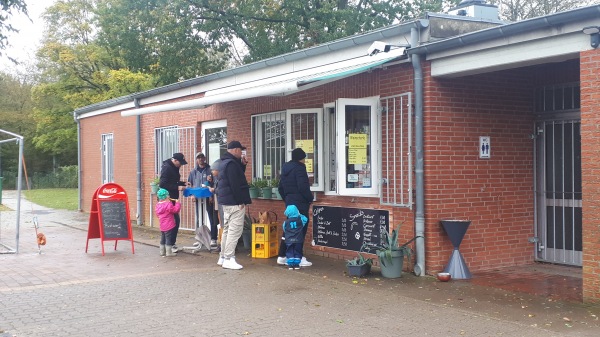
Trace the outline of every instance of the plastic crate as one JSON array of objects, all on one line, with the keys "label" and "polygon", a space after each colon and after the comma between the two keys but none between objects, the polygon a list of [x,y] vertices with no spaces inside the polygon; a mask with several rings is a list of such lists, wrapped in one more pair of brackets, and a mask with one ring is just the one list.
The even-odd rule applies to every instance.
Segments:
[{"label": "plastic crate", "polygon": [[278,241],[272,241],[270,242],[253,242],[252,249],[252,258],[270,258],[278,255]]},{"label": "plastic crate", "polygon": [[252,224],[252,242],[254,243],[277,242],[277,230],[278,226],[273,223],[269,224]]}]

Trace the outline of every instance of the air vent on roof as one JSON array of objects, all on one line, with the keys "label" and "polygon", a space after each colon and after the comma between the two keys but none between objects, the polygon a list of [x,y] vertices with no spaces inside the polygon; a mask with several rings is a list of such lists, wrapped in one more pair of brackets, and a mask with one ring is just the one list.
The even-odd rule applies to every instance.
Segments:
[{"label": "air vent on roof", "polygon": [[496,5],[487,4],[485,0],[463,0],[458,6],[448,11],[448,14],[460,16],[463,16],[495,21],[498,20],[498,9]]}]

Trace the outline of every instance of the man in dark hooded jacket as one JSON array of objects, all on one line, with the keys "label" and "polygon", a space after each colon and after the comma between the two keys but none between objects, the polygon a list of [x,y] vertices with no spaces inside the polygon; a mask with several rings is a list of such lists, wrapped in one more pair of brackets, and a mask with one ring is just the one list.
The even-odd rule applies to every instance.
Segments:
[{"label": "man in dark hooded jacket", "polygon": [[235,261],[235,248],[242,233],[245,218],[246,206],[252,203],[249,193],[249,186],[245,176],[245,172],[248,162],[242,152],[246,149],[239,141],[231,141],[227,146],[227,152],[222,155],[217,187],[217,199],[219,206],[223,208],[223,229],[221,241],[221,250],[219,259],[217,264],[226,269],[240,270],[244,267]]},{"label": "man in dark hooded jacket", "polygon": [[[300,148],[297,148],[292,151],[292,160],[284,164],[281,171],[281,175],[278,189],[281,196],[285,202],[286,206],[294,205],[298,208],[299,212],[307,218],[309,218],[309,207],[313,200],[313,196],[310,190],[310,184],[305,164],[306,153]],[[282,237],[278,255],[277,263],[283,265],[287,264],[286,255],[286,246],[285,241]],[[299,266],[306,267],[313,265],[303,256]],[[303,227],[303,235],[306,236],[308,224]]]},{"label": "man in dark hooded jacket", "polygon": [[[184,155],[181,153],[174,153],[172,158],[163,161],[161,169],[159,184],[160,188],[166,189],[169,193],[169,196],[174,204],[179,197],[179,191],[184,189],[184,187],[190,184],[182,181],[181,182],[180,167],[187,164]],[[174,253],[178,251],[178,250],[175,244],[178,230],[180,225],[180,218],[179,213],[175,213],[174,217],[176,225],[175,227],[172,251]]]}]

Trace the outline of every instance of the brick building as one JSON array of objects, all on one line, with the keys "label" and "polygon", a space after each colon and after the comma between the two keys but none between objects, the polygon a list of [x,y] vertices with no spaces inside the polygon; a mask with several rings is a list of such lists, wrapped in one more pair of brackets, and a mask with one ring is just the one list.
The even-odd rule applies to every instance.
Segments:
[{"label": "brick building", "polygon": [[[514,23],[499,23],[494,7],[473,0],[446,14],[429,14],[426,18],[392,26],[228,70],[80,108],[75,111],[80,137],[80,206],[89,210],[92,194],[101,183],[115,181],[137,198],[130,203],[132,218],[145,225],[153,225],[149,183],[158,172],[160,162],[175,152],[184,152],[191,164],[195,152],[204,151],[211,163],[223,152],[227,141],[238,140],[247,146],[252,168],[247,171],[247,179],[277,179],[278,170],[296,146],[308,152],[308,169],[315,196],[314,209],[340,209],[353,219],[356,211],[383,211],[391,228],[402,224],[401,236],[406,241],[417,235],[415,261],[408,267],[420,276],[444,270],[453,247],[439,220],[464,219],[472,222],[459,249],[471,271],[540,262],[582,266],[584,301],[600,301],[599,269],[600,253],[598,182],[600,138],[597,131],[600,102],[600,52],[596,44],[600,6],[596,5]],[[353,235],[372,234],[329,222],[327,232],[319,233],[312,220],[307,245],[308,253],[340,258],[354,255]],[[283,216],[282,201],[262,198],[253,200],[250,211],[273,210]],[[192,206],[184,204],[182,228],[194,229]],[[480,13],[484,17],[469,17],[470,13]],[[189,165],[181,171],[187,177]]]}]

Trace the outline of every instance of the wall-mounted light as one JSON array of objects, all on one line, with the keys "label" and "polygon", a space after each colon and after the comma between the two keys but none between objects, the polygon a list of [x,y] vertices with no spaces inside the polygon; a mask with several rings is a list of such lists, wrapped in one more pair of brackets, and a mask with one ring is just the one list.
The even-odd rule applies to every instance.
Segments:
[{"label": "wall-mounted light", "polygon": [[590,43],[591,47],[595,49],[596,48],[600,45],[600,27],[598,26],[587,26],[589,27],[584,27],[582,30],[583,34],[590,35]]},{"label": "wall-mounted light", "polygon": [[408,43],[407,45],[394,45],[379,41],[374,41],[368,49],[367,51],[367,55],[372,56],[380,52],[388,53],[391,49],[402,48],[407,48],[409,47]]}]

